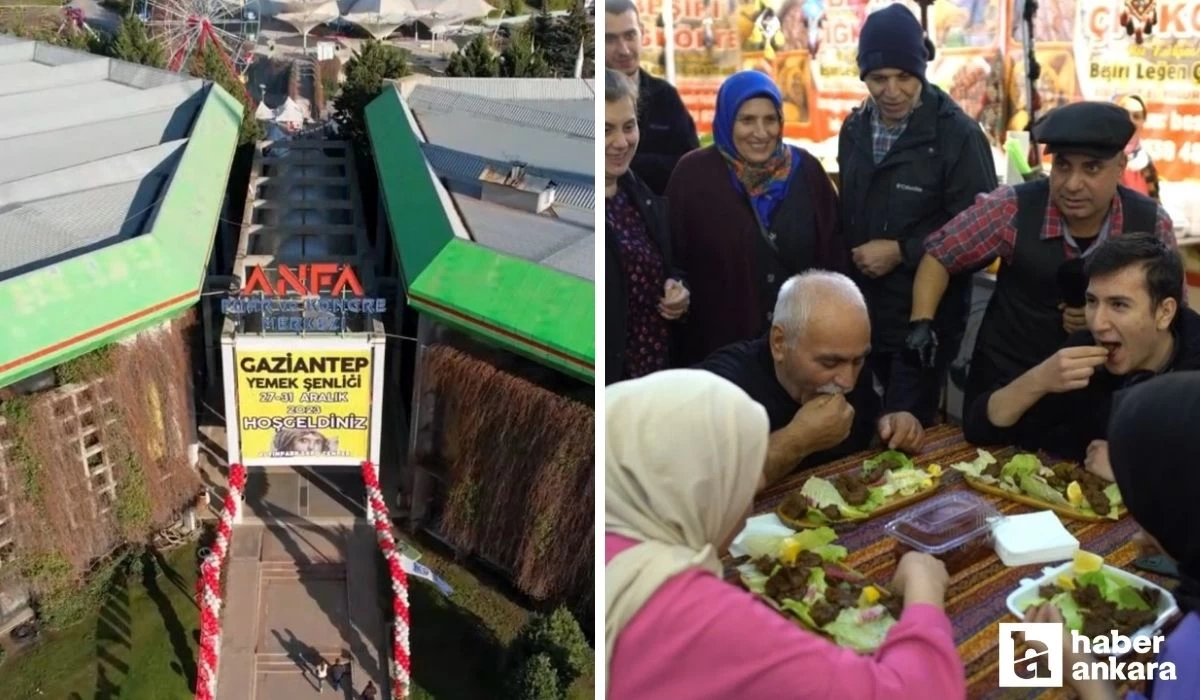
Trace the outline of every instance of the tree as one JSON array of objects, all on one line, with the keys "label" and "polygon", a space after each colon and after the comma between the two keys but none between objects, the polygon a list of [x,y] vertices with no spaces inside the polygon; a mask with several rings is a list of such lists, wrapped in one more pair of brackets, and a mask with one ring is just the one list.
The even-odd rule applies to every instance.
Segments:
[{"label": "tree", "polygon": [[365,108],[384,90],[384,81],[402,78],[410,73],[406,53],[394,46],[372,39],[365,42],[358,51],[348,61],[345,68],[345,78],[340,91],[334,102],[335,109],[334,118],[343,134],[349,136],[356,146],[358,153],[370,155],[370,146],[365,117]]},{"label": "tree", "polygon": [[216,46],[210,42],[205,42],[201,49],[194,54],[189,72],[195,76],[216,82],[243,105],[243,117],[239,132],[239,146],[256,142],[264,137],[263,129],[254,116],[254,106],[247,95],[244,84],[227,63]]},{"label": "tree", "polygon": [[165,48],[159,40],[151,37],[147,34],[144,23],[138,18],[127,14],[122,21],[111,47],[111,56],[117,59],[163,69],[167,62],[167,58]]},{"label": "tree", "polygon": [[550,659],[545,655],[538,655],[521,668],[519,677],[515,681],[518,700],[560,700],[564,697],[564,693]]},{"label": "tree", "polygon": [[451,56],[446,74],[451,77],[499,77],[500,73],[499,59],[492,50],[485,35],[479,34],[469,43]]},{"label": "tree", "polygon": [[534,48],[530,39],[522,36],[514,36],[503,51],[500,60],[500,73],[502,77],[527,78],[552,77],[553,73],[541,51]]},{"label": "tree", "polygon": [[[581,42],[585,48],[585,64],[587,54],[594,41],[594,28],[581,2],[575,2],[568,17],[554,17],[549,14],[549,3],[544,3],[542,9],[526,22],[522,32],[525,38],[531,41],[535,50],[541,52],[553,77],[573,77]],[[590,76],[585,69],[584,76]],[[590,74],[594,75],[594,67]]]}]

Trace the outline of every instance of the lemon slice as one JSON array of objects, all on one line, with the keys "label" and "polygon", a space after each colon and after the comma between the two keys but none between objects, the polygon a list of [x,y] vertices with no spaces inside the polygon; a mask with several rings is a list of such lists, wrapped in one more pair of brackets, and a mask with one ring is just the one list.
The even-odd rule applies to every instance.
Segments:
[{"label": "lemon slice", "polygon": [[1067,500],[1072,506],[1079,507],[1083,505],[1084,499],[1080,483],[1077,481],[1072,481],[1067,487],[1066,492]]},{"label": "lemon slice", "polygon": [[859,601],[859,607],[868,607],[875,604],[881,598],[881,593],[878,588],[872,585],[869,585],[863,588]]},{"label": "lemon slice", "polygon": [[1074,558],[1074,570],[1077,575],[1085,574],[1101,570],[1105,560],[1099,555],[1081,550],[1078,550]]},{"label": "lemon slice", "polygon": [[1073,577],[1065,573],[1059,575],[1056,581],[1059,586],[1065,590],[1070,591],[1075,591],[1076,585]]},{"label": "lemon slice", "polygon": [[937,464],[931,464],[926,467],[927,473],[932,477],[936,478],[942,476],[942,468]]},{"label": "lemon slice", "polygon": [[781,544],[779,552],[779,559],[786,565],[792,565],[795,561],[800,551],[800,542],[791,537],[786,537]]}]

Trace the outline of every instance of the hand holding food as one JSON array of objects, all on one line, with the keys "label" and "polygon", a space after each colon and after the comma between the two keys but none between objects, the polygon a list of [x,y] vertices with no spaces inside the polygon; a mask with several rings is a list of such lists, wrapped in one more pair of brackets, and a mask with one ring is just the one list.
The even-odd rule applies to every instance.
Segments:
[{"label": "hand holding food", "polygon": [[1107,348],[1096,346],[1063,347],[1036,367],[1039,387],[1047,393],[1062,393],[1085,388],[1095,372],[1095,368],[1103,364],[1107,358],[1108,352]]},{"label": "hand holding food", "polygon": [[804,447],[811,453],[829,449],[843,442],[849,435],[852,427],[855,410],[842,394],[820,395],[804,404],[792,420],[791,425],[802,438]]},{"label": "hand holding food", "polygon": [[892,581],[892,589],[903,596],[905,606],[923,603],[940,607],[944,605],[945,592],[949,581],[947,570],[943,562],[931,555],[922,552],[910,551],[901,557]]}]

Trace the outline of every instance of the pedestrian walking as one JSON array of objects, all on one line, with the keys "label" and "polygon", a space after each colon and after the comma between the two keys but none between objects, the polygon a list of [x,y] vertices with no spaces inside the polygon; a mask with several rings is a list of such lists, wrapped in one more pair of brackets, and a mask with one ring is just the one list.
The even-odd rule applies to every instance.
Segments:
[{"label": "pedestrian walking", "polygon": [[331,668],[329,678],[332,689],[336,691],[340,690],[340,686],[344,676],[349,672],[349,661],[340,655]]},{"label": "pedestrian walking", "polygon": [[361,696],[362,700],[376,700],[378,691],[373,681],[369,681],[363,690]]},{"label": "pedestrian walking", "polygon": [[318,691],[323,693],[324,683],[325,679],[328,677],[329,671],[329,665],[321,658],[316,667],[316,675],[318,683]]}]

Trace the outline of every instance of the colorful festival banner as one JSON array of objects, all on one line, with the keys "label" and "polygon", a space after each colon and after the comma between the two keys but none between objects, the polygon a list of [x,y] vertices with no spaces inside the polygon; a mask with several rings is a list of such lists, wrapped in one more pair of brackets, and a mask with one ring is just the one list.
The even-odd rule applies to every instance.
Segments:
[{"label": "colorful festival banner", "polygon": [[355,464],[369,458],[372,373],[372,351],[368,349],[339,351],[238,350],[235,354],[239,431],[241,451],[244,461],[250,464],[262,459],[287,460],[303,463],[314,458],[344,458]]},{"label": "colorful festival banner", "polygon": [[[892,0],[681,0],[674,4],[676,84],[701,133],[710,132],[717,90],[724,77],[739,69],[757,69],[772,76],[784,94],[785,136],[832,147],[844,119],[867,95],[856,66],[858,34],[866,16]],[[1121,21],[1127,5],[1121,0],[1040,0],[1034,29],[1041,74],[1038,84],[1042,110],[1080,99],[1109,100],[1133,92],[1144,98],[1149,111],[1143,141],[1165,181],[1200,178],[1200,10],[1200,0],[1160,1],[1154,7],[1156,23],[1139,45]],[[950,93],[999,145],[1008,129],[1024,129],[1029,120],[1024,98],[1025,52],[1021,42],[1023,1],[942,0],[929,7],[930,31],[938,53],[929,66],[927,78]],[[644,29],[642,66],[656,76],[664,73],[661,0],[638,0]],[[919,18],[919,7],[913,2],[901,0]]]}]

